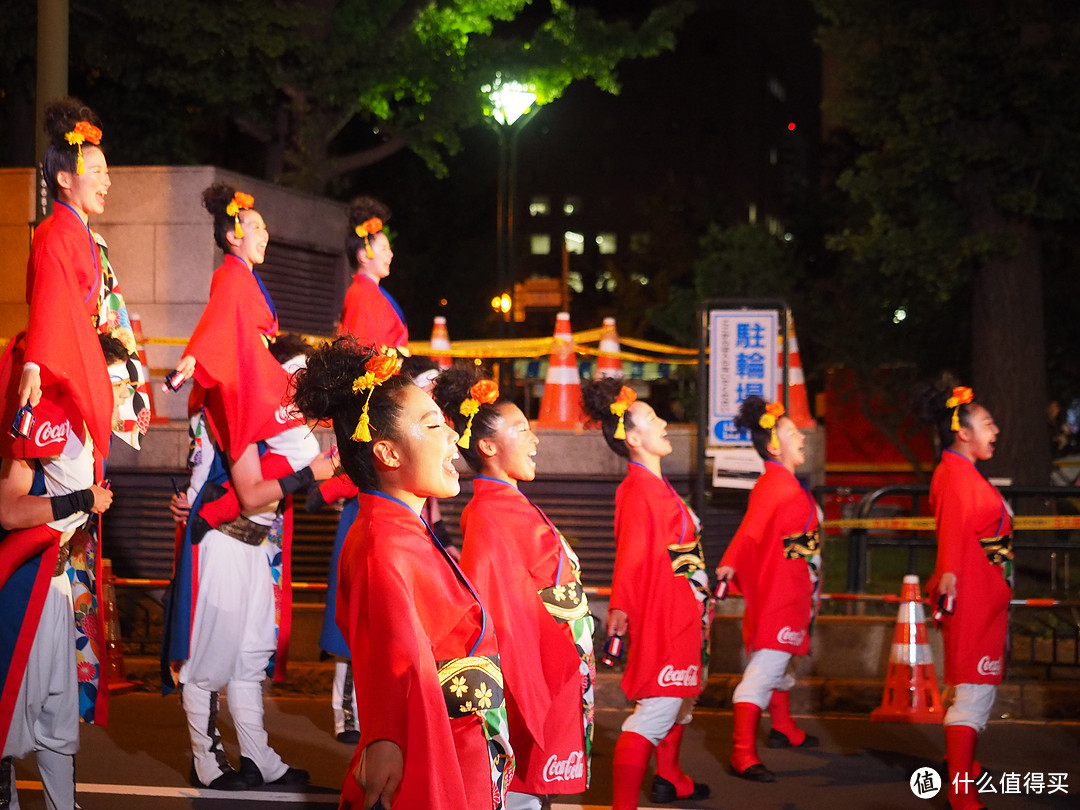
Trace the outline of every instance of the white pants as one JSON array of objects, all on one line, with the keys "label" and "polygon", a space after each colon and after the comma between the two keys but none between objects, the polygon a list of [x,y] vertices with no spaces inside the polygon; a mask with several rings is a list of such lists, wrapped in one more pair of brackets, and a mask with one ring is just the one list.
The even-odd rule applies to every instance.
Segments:
[{"label": "white pants", "polygon": [[[44,788],[46,807],[50,810],[72,810],[75,805],[74,782],[74,754],[79,750],[79,720],[73,610],[69,580],[65,572],[51,579],[18,694],[8,736],[3,748],[3,757],[23,758],[34,751]],[[16,810],[20,807],[15,787],[14,768],[11,768],[11,808]]]},{"label": "white pants", "polygon": [[692,719],[693,699],[678,697],[650,697],[640,699],[637,703],[633,714],[624,721],[621,731],[637,733],[647,739],[656,746],[671,730],[677,724],[688,724]]},{"label": "white pants", "polygon": [[543,806],[543,797],[539,795],[509,791],[506,796],[506,800],[504,806],[505,810],[541,810]]},{"label": "white pants", "polygon": [[334,677],[332,685],[331,704],[333,716],[335,735],[348,731],[359,731],[358,711],[355,687],[352,671],[351,662],[341,659],[336,659]]},{"label": "white pants", "polygon": [[269,745],[263,722],[262,686],[267,665],[276,648],[275,609],[272,578],[264,543],[259,546],[247,545],[216,530],[210,530],[199,545],[198,589],[189,656],[180,669],[179,677],[197,774],[206,785],[225,772],[215,723],[216,693],[226,688],[228,707],[236,727],[242,755],[256,763],[265,781],[271,782],[283,775],[288,767]]},{"label": "white pants", "polygon": [[795,684],[795,677],[786,670],[792,657],[791,653],[770,649],[760,649],[752,652],[740,682],[734,691],[732,703],[749,702],[764,710],[768,707],[773,691],[789,691]]},{"label": "white pants", "polygon": [[964,683],[955,686],[954,701],[947,711],[943,721],[943,725],[966,725],[981,733],[985,729],[996,697],[996,684],[970,684]]}]

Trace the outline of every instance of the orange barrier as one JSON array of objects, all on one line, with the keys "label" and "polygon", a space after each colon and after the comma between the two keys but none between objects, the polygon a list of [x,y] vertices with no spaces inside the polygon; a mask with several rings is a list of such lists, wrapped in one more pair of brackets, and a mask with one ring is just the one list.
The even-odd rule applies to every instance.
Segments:
[{"label": "orange barrier", "polygon": [[115,582],[110,559],[103,558],[101,563],[102,567],[102,588],[103,600],[102,611],[105,633],[105,641],[104,650],[108,689],[111,694],[117,694],[133,690],[139,686],[139,682],[128,681],[124,662],[115,590]]},{"label": "orange barrier", "polygon": [[435,353],[440,350],[450,351],[451,347],[448,332],[446,318],[442,316],[436,316],[434,320],[430,343],[431,353],[429,357],[438,364],[439,368],[444,370],[450,367],[453,362],[452,357]]},{"label": "orange barrier", "polygon": [[150,385],[151,371],[147,361],[144,346],[145,339],[142,332],[140,315],[130,314],[132,332],[138,348],[138,355],[144,378],[144,386],[140,386],[140,391],[147,400],[150,411],[150,424],[156,424],[169,423],[169,418],[157,416],[154,404],[154,386]]},{"label": "orange barrier", "polygon": [[[795,329],[793,317],[789,310],[786,314],[788,321],[788,333],[790,342],[789,353],[788,402],[788,416],[794,421],[796,426],[802,429],[811,429],[817,426],[809,410],[808,397]],[[783,402],[782,377],[778,394],[778,401]],[[782,369],[784,347],[781,346],[779,364]]]},{"label": "orange barrier", "polygon": [[882,704],[871,713],[871,720],[918,723],[939,723],[944,714],[926,628],[924,610],[918,575],[905,575],[901,591],[901,600],[886,679]]},{"label": "orange barrier", "polygon": [[620,343],[616,328],[616,321],[614,317],[604,317],[602,331],[599,343],[600,354],[598,354],[595,377],[615,377],[622,376],[622,362],[617,355],[620,351]]},{"label": "orange barrier", "polygon": [[574,428],[582,425],[580,379],[575,354],[569,313],[559,312],[556,317],[553,348],[550,357],[537,424],[549,428]]}]

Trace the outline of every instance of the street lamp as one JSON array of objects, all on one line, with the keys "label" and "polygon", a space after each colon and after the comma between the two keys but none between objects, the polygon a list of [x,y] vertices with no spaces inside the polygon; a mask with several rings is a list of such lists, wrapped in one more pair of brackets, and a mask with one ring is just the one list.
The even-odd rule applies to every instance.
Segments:
[{"label": "street lamp", "polygon": [[[538,109],[535,86],[515,81],[504,81],[502,73],[496,73],[495,81],[480,88],[490,102],[485,111],[497,134],[499,149],[499,162],[497,200],[497,292],[512,291],[516,277],[516,257],[514,251],[514,215],[516,199],[518,136]],[[506,329],[513,333],[513,318],[507,318],[508,327],[500,326],[500,335]]]}]

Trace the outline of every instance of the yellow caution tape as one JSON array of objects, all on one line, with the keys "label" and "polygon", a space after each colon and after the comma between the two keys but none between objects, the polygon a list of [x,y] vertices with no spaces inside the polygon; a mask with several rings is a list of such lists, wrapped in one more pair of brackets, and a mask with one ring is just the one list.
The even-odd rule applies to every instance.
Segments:
[{"label": "yellow caution tape", "polygon": [[[894,530],[933,531],[937,527],[934,517],[903,517],[893,518],[835,519],[823,521],[822,526],[827,529],[848,530],[854,529],[869,530]],[[1013,518],[1013,526],[1015,530],[1043,530],[1080,529],[1080,515],[1028,515]]]}]

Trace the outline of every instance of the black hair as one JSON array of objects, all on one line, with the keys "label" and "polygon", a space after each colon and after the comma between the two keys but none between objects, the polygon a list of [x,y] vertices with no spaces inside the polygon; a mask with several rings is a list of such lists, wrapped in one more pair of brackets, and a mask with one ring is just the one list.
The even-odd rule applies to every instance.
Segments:
[{"label": "black hair", "polygon": [[350,203],[348,213],[348,226],[344,246],[345,256],[353,272],[359,269],[359,263],[357,257],[359,250],[363,248],[365,243],[364,237],[358,236],[355,231],[357,227],[373,217],[380,219],[385,227],[391,216],[391,211],[386,205],[372,197],[362,196],[353,199]]},{"label": "black hair", "polygon": [[766,412],[767,402],[758,395],[751,395],[740,403],[739,410],[734,420],[734,425],[738,428],[749,432],[753,446],[761,458],[768,460],[772,457],[768,450],[772,435],[772,430],[764,428],[760,425],[760,419]]},{"label": "black hair", "polygon": [[365,363],[380,353],[375,347],[361,344],[351,336],[344,336],[313,350],[305,367],[297,371],[292,380],[293,403],[307,419],[332,420],[342,467],[355,484],[362,489],[377,489],[379,485],[372,450],[374,442],[383,439],[397,440],[401,438],[399,419],[404,392],[414,384],[401,374],[396,374],[374,389],[368,402],[370,426],[373,441],[354,441],[352,437],[368,395],[353,392],[353,381],[366,372]]},{"label": "black hair", "polygon": [[439,365],[429,357],[421,355],[411,355],[403,359],[401,373],[415,381],[417,377],[425,372],[438,369]]},{"label": "black hair", "polygon": [[98,337],[107,366],[122,362],[126,363],[130,357],[130,353],[126,347],[118,338],[106,333],[99,333]]},{"label": "black hair", "polygon": [[[956,433],[952,428],[953,409],[946,406],[946,402],[952,395],[953,389],[959,385],[957,379],[947,371],[935,380],[917,385],[913,393],[912,400],[915,411],[922,419],[933,427],[941,449],[947,449],[956,441]],[[971,427],[971,409],[975,403],[959,404],[957,416],[961,426]]]},{"label": "black hair", "polygon": [[[617,399],[625,383],[621,376],[597,378],[581,384],[583,410],[589,418],[591,423],[599,423],[608,446],[619,456],[629,458],[630,454],[625,439],[616,439],[614,435],[620,418],[611,412],[610,407]],[[629,409],[624,415],[624,429],[629,430],[634,426]]]},{"label": "black hair", "polygon": [[[43,175],[49,192],[56,200],[59,195],[57,176],[59,172],[76,173],[79,147],[68,143],[65,137],[67,133],[72,132],[80,121],[85,121],[100,129],[100,120],[94,112],[79,99],[72,97],[63,97],[49,102],[44,109],[44,129],[49,139],[43,158],[42,165]],[[82,147],[90,146],[101,149],[101,145],[87,144]]]},{"label": "black hair", "polygon": [[297,333],[279,333],[275,339],[268,347],[270,352],[280,364],[300,355],[310,356],[315,349]]},{"label": "black hair", "polygon": [[[490,375],[480,367],[470,363],[455,365],[441,373],[436,380],[432,396],[444,414],[452,423],[458,435],[463,435],[469,418],[460,413],[461,404],[470,396],[470,389],[476,383],[485,379],[491,379]],[[459,452],[473,470],[479,472],[482,467],[483,458],[478,449],[478,440],[494,436],[501,416],[500,407],[513,403],[511,399],[500,395],[493,404],[481,404],[473,418],[470,444],[469,448],[459,447]]]},{"label": "black hair", "polygon": [[214,240],[218,247],[227,254],[233,250],[227,239],[227,233],[236,229],[236,219],[228,214],[227,208],[237,192],[236,188],[229,184],[219,181],[203,191],[202,196],[203,205],[213,218]]}]

